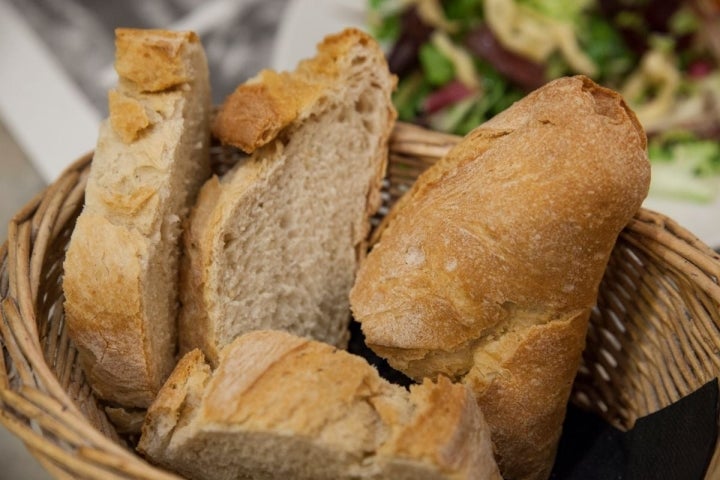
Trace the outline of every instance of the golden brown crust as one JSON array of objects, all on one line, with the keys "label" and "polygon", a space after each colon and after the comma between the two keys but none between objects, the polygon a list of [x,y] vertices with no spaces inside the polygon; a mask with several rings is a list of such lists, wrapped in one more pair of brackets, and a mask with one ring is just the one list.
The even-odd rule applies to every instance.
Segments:
[{"label": "golden brown crust", "polygon": [[555,455],[571,387],[584,346],[589,310],[563,320],[531,327],[521,335],[504,339],[495,349],[507,353],[498,364],[490,351],[476,351],[474,364],[462,381],[471,387],[487,421],[491,425],[493,441],[501,454],[496,456],[501,469],[510,478],[548,478]]},{"label": "golden brown crust", "polygon": [[283,128],[296,119],[302,106],[313,102],[322,88],[320,84],[312,84],[289,73],[277,73],[269,70],[261,72],[256,83],[241,84],[223,103],[213,125],[213,134],[224,143],[236,146],[249,153],[274,139]]},{"label": "golden brown crust", "polygon": [[296,72],[276,72],[269,70],[262,71],[253,79],[237,88],[223,103],[213,125],[213,134],[224,143],[233,145],[249,153],[273,140],[281,130],[300,117],[306,108],[312,106],[341,73],[338,69],[335,61],[346,54],[349,49],[358,43],[369,48],[375,48],[382,55],[376,43],[367,34],[356,29],[346,29],[339,33],[326,37],[318,46],[317,55],[300,63]]},{"label": "golden brown crust", "polygon": [[[610,253],[619,232],[637,210],[647,193],[650,173],[644,132],[619,95],[578,76],[555,81],[536,91],[466,136],[442,161],[422,175],[390,215],[387,228],[361,268],[350,298],[354,314],[361,323],[368,344],[397,368],[418,379],[443,373],[457,379],[478,377],[480,359],[489,362],[483,373],[501,396],[493,396],[499,406],[489,423],[514,434],[514,440],[495,439],[510,478],[541,478],[552,463],[554,445],[581,348],[582,334]],[[538,383],[523,374],[524,363],[544,360],[533,356],[542,346],[531,341],[538,328],[550,335],[562,360]],[[526,412],[533,412],[536,430],[552,441],[543,444],[528,429]],[[512,465],[525,457],[537,463]]]},{"label": "golden brown crust", "polygon": [[[362,358],[348,354],[327,344],[276,331],[258,331],[244,335],[237,341],[224,349],[220,357],[220,364],[208,389],[204,407],[204,417],[208,422],[229,424],[237,423],[251,429],[279,429],[306,435],[318,435],[325,426],[349,414],[349,409],[358,397],[379,395],[390,388]],[[273,409],[265,408],[269,398],[273,398]],[[258,412],[250,417],[247,412]],[[234,373],[243,369],[242,375]]]},{"label": "golden brown crust", "polygon": [[110,124],[111,123],[113,129],[125,143],[131,143],[135,141],[141,132],[150,125],[150,120],[144,106],[136,99],[122,93],[115,89],[109,91],[108,99]]},{"label": "golden brown crust", "polygon": [[[149,410],[139,448],[152,459],[173,468],[173,460],[181,463],[174,466],[182,472],[201,470],[206,477],[210,470],[219,477],[254,475],[246,466],[250,460],[268,478],[344,478],[457,479],[500,480],[487,427],[470,389],[443,378],[413,386],[410,392],[382,380],[375,369],[363,359],[323,343],[277,331],[254,331],[238,338],[221,351],[218,367],[212,373],[197,349],[184,356]],[[232,453],[243,442],[267,442],[262,458],[229,457],[225,466],[187,467],[186,462],[203,462],[203,450],[221,449]],[[288,469],[288,463],[299,462],[298,469]],[[319,460],[308,452],[322,452]],[[186,441],[190,442],[186,451],[181,443]]]},{"label": "golden brown crust", "polygon": [[163,30],[145,30],[125,28],[118,28],[115,32],[115,45],[116,49],[115,68],[121,78],[134,83],[140,92],[154,92],[163,91],[189,81],[193,74],[183,55],[183,51],[187,44],[199,43],[199,37],[193,32],[175,32]]},{"label": "golden brown crust", "polygon": [[[494,328],[514,305],[543,307],[547,311],[568,311],[593,306],[599,278],[618,232],[646,195],[649,178],[644,133],[611,117],[594,114],[593,93],[586,89],[582,80],[574,78],[547,87],[468,135],[442,162],[422,176],[409,192],[407,201],[392,213],[394,218],[371,254],[375,260],[366,262],[353,291],[353,308],[371,342],[386,347],[452,350]],[[410,318],[421,317],[429,335],[414,330],[403,336],[389,318]],[[570,98],[583,102],[586,108],[566,111]],[[418,298],[416,302],[407,302],[403,295],[394,293],[395,286]],[[507,282],[507,278],[522,278],[522,282]]]},{"label": "golden brown crust", "polygon": [[[144,453],[166,447],[172,433],[183,415],[189,415],[186,409],[190,409],[196,407],[188,399],[192,396],[197,396],[198,392],[190,385],[193,380],[203,385],[210,377],[211,371],[209,366],[205,362],[205,358],[201,351],[197,349],[186,354],[180,359],[160,390],[148,410],[141,428],[142,435],[137,448],[139,452]],[[163,447],[158,447],[155,442],[159,443]]]},{"label": "golden brown crust", "polygon": [[[141,302],[144,277],[138,259],[147,254],[147,245],[137,233],[111,224],[102,216],[86,213],[78,218],[73,235],[73,246],[63,266],[68,278],[63,284],[66,299],[65,307],[68,318],[67,328],[80,353],[80,359],[86,376],[100,398],[123,397],[128,405],[148,405],[153,399],[162,380],[147,362],[149,356],[143,349],[145,344],[141,322],[143,306]],[[87,269],[87,253],[103,242],[124,246],[99,260],[103,263]],[[130,378],[124,377],[122,372],[137,372]],[[106,369],[107,364],[122,366],[119,370],[115,368]],[[91,304],[93,315],[89,317],[87,310]]]},{"label": "golden brown crust", "polygon": [[74,229],[65,259],[63,283],[67,329],[79,352],[79,360],[97,397],[121,407],[147,408],[175,364],[177,295],[176,282],[178,265],[180,224],[201,184],[210,174],[208,149],[210,137],[209,126],[210,100],[206,58],[196,35],[189,33],[119,29],[117,33],[117,69],[120,76],[117,88],[109,93],[110,118],[102,123],[85,192],[85,205]]}]

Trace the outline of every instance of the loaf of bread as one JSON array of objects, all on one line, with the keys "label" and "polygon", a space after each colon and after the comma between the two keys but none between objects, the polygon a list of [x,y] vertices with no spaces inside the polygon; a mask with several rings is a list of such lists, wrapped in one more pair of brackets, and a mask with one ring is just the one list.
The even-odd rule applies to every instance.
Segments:
[{"label": "loaf of bread", "polygon": [[149,410],[138,449],[151,460],[191,479],[292,479],[296,480],[377,479],[471,479],[486,480],[501,479],[492,455],[489,432],[470,389],[441,377],[435,383],[427,381],[408,390],[384,381],[364,359],[326,344],[278,331],[255,331],[239,337],[221,351],[217,368],[213,371],[197,348],[184,356]]},{"label": "loaf of bread", "polygon": [[491,429],[501,472],[506,479],[546,479],[551,469],[572,384],[581,358],[589,318],[609,256],[620,231],[637,211],[648,191],[650,175],[644,131],[619,95],[583,77],[571,77],[547,84],[472,132],[422,176],[391,212],[385,230],[361,267],[351,294],[351,306],[370,347],[397,369],[417,380],[445,375],[472,388]]},{"label": "loaf of bread", "polygon": [[109,118],[102,123],[86,189],[85,204],[72,234],[64,266],[65,311],[68,331],[77,348],[85,374],[98,397],[121,407],[148,407],[175,364],[177,347],[178,275],[181,224],[186,217],[200,187],[210,176],[209,153],[211,103],[207,64],[201,43],[195,33],[154,30],[117,29],[115,69],[120,77],[117,87],[109,92]]},{"label": "loaf of bread", "polygon": [[199,347],[213,363],[219,350],[240,334],[257,329],[282,329],[342,346],[348,341],[349,305],[348,297],[369,229],[369,218],[380,206],[380,185],[387,165],[387,142],[396,114],[390,99],[396,80],[389,72],[383,53],[372,37],[351,28],[320,42],[316,57],[301,62],[294,73],[265,71],[241,86],[223,103],[212,129],[221,141],[253,153],[220,179],[214,177],[203,187],[184,238],[186,256],[181,285],[180,343],[182,353]]}]

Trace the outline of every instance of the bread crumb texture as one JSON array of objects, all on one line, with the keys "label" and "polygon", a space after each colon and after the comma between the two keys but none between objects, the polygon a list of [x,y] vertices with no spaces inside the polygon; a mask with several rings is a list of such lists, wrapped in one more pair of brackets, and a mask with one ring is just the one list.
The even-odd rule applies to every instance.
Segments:
[{"label": "bread crumb texture", "polygon": [[219,350],[239,335],[257,329],[280,329],[342,347],[348,343],[349,294],[360,259],[364,256],[371,215],[379,209],[381,184],[385,174],[388,155],[387,144],[396,116],[391,97],[396,78],[388,71],[386,59],[376,42],[363,32],[351,30],[320,43],[318,56],[302,62],[295,72],[266,72],[239,87],[223,105],[214,127],[230,135],[224,139],[254,152],[220,178],[208,181],[202,188],[183,236],[185,248],[179,327],[180,353],[200,347],[214,366]]}]

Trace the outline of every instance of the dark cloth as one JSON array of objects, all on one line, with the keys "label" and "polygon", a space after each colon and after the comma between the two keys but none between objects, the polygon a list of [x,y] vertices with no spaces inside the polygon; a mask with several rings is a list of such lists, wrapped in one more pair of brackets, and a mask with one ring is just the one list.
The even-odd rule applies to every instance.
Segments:
[{"label": "dark cloth", "polygon": [[655,413],[638,419],[633,429],[627,432],[622,432],[611,426],[595,415],[573,406],[569,407],[551,480],[702,480],[712,457],[718,436],[718,380],[715,379],[677,402]]}]

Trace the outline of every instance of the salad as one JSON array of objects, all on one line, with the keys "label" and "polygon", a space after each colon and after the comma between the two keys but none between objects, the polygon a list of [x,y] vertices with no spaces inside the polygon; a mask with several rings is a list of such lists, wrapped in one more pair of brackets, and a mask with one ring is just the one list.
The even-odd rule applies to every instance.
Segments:
[{"label": "salad", "polygon": [[714,202],[720,190],[720,0],[369,0],[369,28],[387,48],[389,68],[400,78],[394,100],[400,120],[415,123],[437,130],[462,135],[501,111],[532,90],[554,78],[582,73],[621,93],[638,116],[648,135],[650,161],[654,164],[651,194],[698,202]]}]

